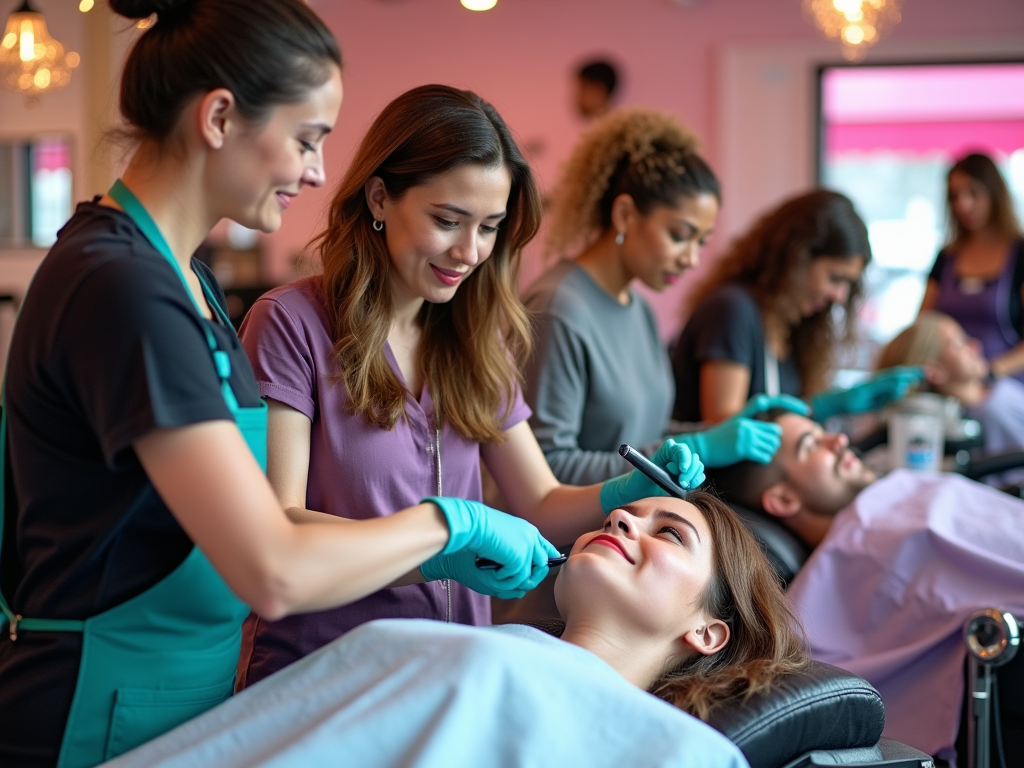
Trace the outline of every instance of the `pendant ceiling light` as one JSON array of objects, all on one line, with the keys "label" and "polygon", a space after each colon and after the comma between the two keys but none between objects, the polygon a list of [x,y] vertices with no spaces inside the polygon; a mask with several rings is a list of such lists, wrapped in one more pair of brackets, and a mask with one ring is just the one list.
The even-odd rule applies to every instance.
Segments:
[{"label": "pendant ceiling light", "polygon": [[72,69],[80,63],[80,56],[74,52],[65,52],[64,47],[49,35],[43,15],[32,7],[29,0],[24,0],[21,6],[8,17],[6,28],[0,43],[0,82],[5,88],[33,97],[65,87],[69,83]]},{"label": "pendant ceiling light", "polygon": [[803,0],[804,12],[825,35],[840,42],[843,55],[847,60],[856,61],[863,59],[868,48],[873,45],[896,24],[901,20],[900,9],[902,0]]}]

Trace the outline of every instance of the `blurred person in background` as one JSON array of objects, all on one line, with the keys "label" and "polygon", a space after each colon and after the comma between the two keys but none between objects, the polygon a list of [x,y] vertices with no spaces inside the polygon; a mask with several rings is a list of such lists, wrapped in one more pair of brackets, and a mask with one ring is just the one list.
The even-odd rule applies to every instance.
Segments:
[{"label": "blurred person in background", "polygon": [[972,153],[957,161],[949,171],[947,203],[950,241],[938,255],[928,280],[920,312],[936,309],[945,313],[958,322],[970,337],[978,339],[993,376],[1013,376],[1024,382],[1024,312],[1021,305],[1024,292],[1024,240],[1008,188],[993,160],[986,154]]},{"label": "blurred person in background", "polygon": [[989,364],[982,354],[980,341],[969,337],[961,325],[948,315],[935,311],[925,311],[920,314],[916,321],[897,336],[883,349],[876,367],[880,370],[901,366],[923,366],[927,388],[941,395],[956,398],[963,408],[964,415],[981,422],[985,452],[990,454],[1024,450],[1024,384],[1011,376],[993,380],[989,375]]},{"label": "blurred person in background", "polygon": [[588,121],[602,117],[612,109],[614,95],[618,87],[620,78],[617,67],[606,59],[596,59],[584,63],[576,71],[576,106],[579,115]]}]

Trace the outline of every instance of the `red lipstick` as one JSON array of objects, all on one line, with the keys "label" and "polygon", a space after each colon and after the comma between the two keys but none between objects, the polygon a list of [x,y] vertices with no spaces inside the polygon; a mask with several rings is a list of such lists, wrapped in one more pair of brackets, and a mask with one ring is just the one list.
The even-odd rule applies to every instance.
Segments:
[{"label": "red lipstick", "polygon": [[597,543],[616,550],[631,564],[635,562],[627,553],[622,543],[615,537],[605,534],[599,534],[592,539],[586,546]]}]

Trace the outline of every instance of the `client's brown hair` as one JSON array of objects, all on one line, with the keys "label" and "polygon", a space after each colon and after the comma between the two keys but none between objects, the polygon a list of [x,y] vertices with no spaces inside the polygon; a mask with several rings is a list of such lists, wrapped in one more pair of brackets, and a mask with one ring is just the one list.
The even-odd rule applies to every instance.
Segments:
[{"label": "client's brown hair", "polygon": [[882,370],[898,366],[919,366],[936,362],[940,357],[942,350],[941,328],[944,321],[952,319],[949,315],[934,310],[921,313],[912,325],[906,328],[884,347],[876,364],[876,370]]},{"label": "client's brown hair", "polygon": [[650,689],[651,693],[705,721],[721,703],[739,697],[745,699],[768,690],[779,676],[799,671],[808,661],[802,630],[791,609],[778,578],[750,532],[736,514],[722,501],[710,493],[698,491],[687,495],[686,500],[701,511],[710,528],[713,545],[713,572],[708,584],[699,598],[701,606],[709,615],[725,621],[730,629],[730,639],[723,649],[712,655],[691,657],[678,667],[660,678]]}]

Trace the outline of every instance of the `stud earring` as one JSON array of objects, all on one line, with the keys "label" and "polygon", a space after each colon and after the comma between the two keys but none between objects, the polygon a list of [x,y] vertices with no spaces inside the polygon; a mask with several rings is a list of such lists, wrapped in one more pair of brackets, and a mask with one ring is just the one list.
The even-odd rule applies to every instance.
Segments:
[{"label": "stud earring", "polygon": [[615,238],[615,243],[618,245],[623,245],[625,238],[625,233],[620,231],[617,234]]},{"label": "stud earring", "polygon": [[377,220],[375,219],[372,224],[373,231],[380,232],[384,229],[384,222],[381,220]]}]

